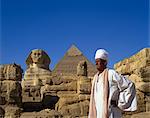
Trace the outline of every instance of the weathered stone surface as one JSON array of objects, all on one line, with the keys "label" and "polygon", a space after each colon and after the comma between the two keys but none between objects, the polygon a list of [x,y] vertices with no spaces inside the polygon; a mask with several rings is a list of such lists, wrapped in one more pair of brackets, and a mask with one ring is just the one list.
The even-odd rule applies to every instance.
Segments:
[{"label": "weathered stone surface", "polygon": [[29,88],[25,87],[27,88],[23,88],[22,93],[22,102],[41,102],[42,100],[41,99],[41,95],[40,91],[41,87],[39,86],[33,86]]},{"label": "weathered stone surface", "polygon": [[22,77],[23,70],[21,69],[20,65],[18,65],[14,63],[15,64],[1,65],[0,66],[0,81],[6,80],[21,81]]},{"label": "weathered stone surface", "polygon": [[128,78],[130,80],[135,83],[140,82],[142,82],[142,78],[135,74],[131,74]]},{"label": "weathered stone surface", "polygon": [[17,107],[7,106],[5,109],[5,118],[19,118],[22,111],[19,107]]},{"label": "weathered stone surface", "polygon": [[[27,66],[27,70],[25,72],[24,77],[24,81],[23,85],[26,86],[32,85],[35,86],[38,84],[39,84],[43,85],[47,79],[48,78],[51,76],[51,71],[49,69],[49,65],[51,60],[50,59],[46,52],[40,49],[34,49],[36,50],[32,50],[28,57],[26,61]],[[39,82],[40,81],[42,82]]]},{"label": "weathered stone surface", "polygon": [[25,71],[24,80],[24,85],[29,86],[29,85],[33,85],[36,86],[36,84],[35,84],[37,80],[41,81],[41,85],[44,85],[46,80],[49,78],[50,78],[51,74],[52,73],[48,70],[36,67],[32,69],[30,67],[29,69]]},{"label": "weathered stone surface", "polygon": [[143,112],[141,113],[135,114],[130,117],[132,118],[149,118],[150,116],[150,112]]},{"label": "weathered stone surface", "polygon": [[150,66],[147,66],[136,70],[135,73],[136,74],[140,77],[141,77],[142,81],[146,82],[150,82]]},{"label": "weathered stone surface", "polygon": [[150,91],[150,82],[137,82],[136,84],[136,88],[141,91],[145,93],[149,93]]},{"label": "weathered stone surface", "polygon": [[15,64],[9,64],[7,65],[0,65],[0,117],[3,118],[18,118],[20,114],[21,110],[22,100],[21,93],[22,95],[22,88],[20,82],[22,78],[22,73],[23,71],[19,65]]},{"label": "weathered stone surface", "polygon": [[149,111],[150,106],[149,102],[150,86],[150,48],[147,48],[143,49],[134,55],[129,58],[125,59],[124,60],[119,62],[120,63],[115,64],[114,68],[120,73],[128,76],[129,79],[134,82],[137,90],[137,102],[138,104],[137,111],[132,113],[132,111],[130,114],[126,113],[124,114],[124,118],[131,118],[132,114],[134,114],[136,115],[133,115],[133,118],[139,118],[144,117],[147,113],[136,114],[137,113],[142,112]]},{"label": "weathered stone surface", "polygon": [[67,96],[61,97],[58,102],[56,106],[56,110],[57,109],[60,111],[62,109],[64,108],[62,107],[72,104],[80,102],[79,101],[79,100],[78,96],[74,95],[76,96],[70,96],[72,97]]},{"label": "weathered stone surface", "polygon": [[79,101],[90,100],[90,95],[86,95],[80,94],[79,97]]},{"label": "weathered stone surface", "polygon": [[45,109],[39,112],[30,112],[22,113],[20,117],[21,118],[62,118],[62,116],[58,111],[47,109]]},{"label": "weathered stone surface", "polygon": [[3,71],[4,69],[4,65],[0,65],[0,81],[4,80],[4,75]]},{"label": "weathered stone surface", "polygon": [[145,97],[146,107],[146,111],[150,111],[150,95],[146,95]]},{"label": "weathered stone surface", "polygon": [[0,118],[4,118],[5,114],[5,110],[1,107],[0,108]]},{"label": "weathered stone surface", "polygon": [[43,90],[46,89],[48,91],[76,91],[77,89],[77,83],[76,82],[72,82],[70,83],[65,83],[67,84],[62,83],[61,85],[50,85],[48,86],[47,84],[46,88],[43,88]]},{"label": "weathered stone surface", "polygon": [[142,92],[138,90],[137,89],[136,95],[137,93],[137,112],[145,112],[146,111],[145,98],[145,94]]},{"label": "weathered stone surface", "polygon": [[64,115],[69,115],[73,117],[77,117],[84,116],[88,113],[89,107],[89,101],[83,101],[85,102],[76,103],[65,106],[64,105],[62,109],[60,109],[61,114]]},{"label": "weathered stone surface", "polygon": [[87,65],[86,61],[81,61],[78,63],[77,70],[77,75],[80,76],[87,76]]},{"label": "weathered stone surface", "polygon": [[123,74],[128,74],[128,73],[132,74],[136,69],[145,68],[143,67],[148,67],[150,64],[150,48],[146,48],[142,50],[136,54],[132,56],[131,57],[119,62],[118,63],[114,65],[114,68],[119,72]]},{"label": "weathered stone surface", "polygon": [[78,93],[81,94],[90,94],[91,90],[91,80],[89,78],[82,76],[81,76],[78,82]]},{"label": "weathered stone surface", "polygon": [[34,49],[36,50],[32,50],[29,55],[26,61],[26,63],[28,67],[29,68],[33,68],[31,67],[35,68],[34,67],[42,68],[48,70],[49,70],[49,65],[51,61],[49,57],[46,52],[40,49]]},{"label": "weathered stone surface", "polygon": [[77,91],[59,91],[58,90],[57,95],[61,97],[65,96],[72,95],[72,96],[77,95]]},{"label": "weathered stone surface", "polygon": [[18,82],[17,81],[5,80],[6,81],[2,81],[1,84],[0,88],[1,94],[0,93],[1,98],[2,102],[1,100],[2,104],[3,104],[5,100],[5,103],[13,104],[11,103],[15,104],[14,103],[19,105],[20,103],[21,105],[21,92],[22,94],[21,84]]}]

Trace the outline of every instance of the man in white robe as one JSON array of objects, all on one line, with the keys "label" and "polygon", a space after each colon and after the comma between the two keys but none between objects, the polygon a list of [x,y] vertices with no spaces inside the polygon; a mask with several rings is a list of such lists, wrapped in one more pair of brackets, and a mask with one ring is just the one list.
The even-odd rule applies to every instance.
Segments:
[{"label": "man in white robe", "polygon": [[119,75],[115,70],[107,68],[108,56],[108,52],[103,49],[96,50],[95,59],[98,72],[97,73],[94,77],[92,84],[91,94],[90,103],[89,114],[89,118],[121,118],[122,114],[122,111],[134,111],[137,109],[136,92],[134,84],[129,80],[123,76]]}]

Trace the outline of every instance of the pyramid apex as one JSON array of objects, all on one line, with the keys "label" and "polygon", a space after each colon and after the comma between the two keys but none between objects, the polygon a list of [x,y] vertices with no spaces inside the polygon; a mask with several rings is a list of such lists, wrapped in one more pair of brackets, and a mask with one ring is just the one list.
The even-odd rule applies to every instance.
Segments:
[{"label": "pyramid apex", "polygon": [[55,73],[59,75],[59,74],[68,75],[74,74],[77,75],[77,65],[78,65],[80,61],[86,61],[87,64],[88,74],[89,77],[93,77],[94,75],[97,71],[96,67],[94,67],[96,66],[92,64],[83,54],[75,45],[72,45],[65,54],[63,58],[57,63],[59,64],[56,64],[55,69],[54,67],[53,73]]},{"label": "pyramid apex", "polygon": [[77,56],[82,55],[82,53],[74,44],[68,49],[67,54],[69,56]]}]

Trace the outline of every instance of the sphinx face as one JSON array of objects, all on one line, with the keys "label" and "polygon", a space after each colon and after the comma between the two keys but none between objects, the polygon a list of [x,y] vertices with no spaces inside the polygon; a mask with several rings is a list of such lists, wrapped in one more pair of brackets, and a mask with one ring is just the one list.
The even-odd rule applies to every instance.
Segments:
[{"label": "sphinx face", "polygon": [[44,54],[42,50],[33,50],[31,54],[31,56],[33,63],[38,64],[42,64],[44,61]]}]

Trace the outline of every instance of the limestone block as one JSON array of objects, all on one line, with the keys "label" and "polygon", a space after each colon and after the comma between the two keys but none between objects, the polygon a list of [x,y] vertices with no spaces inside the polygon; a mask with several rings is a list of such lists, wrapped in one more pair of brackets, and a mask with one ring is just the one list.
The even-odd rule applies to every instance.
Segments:
[{"label": "limestone block", "polygon": [[0,118],[4,118],[5,114],[5,110],[1,107],[0,108]]},{"label": "limestone block", "polygon": [[59,111],[49,109],[45,109],[41,111],[38,113],[42,116],[44,116],[42,115],[47,116],[51,117],[49,116],[54,117],[56,118],[57,116],[58,118],[62,117],[61,113],[57,112]]},{"label": "limestone block", "polygon": [[49,87],[52,85],[46,84],[46,85],[41,87],[40,91],[41,97],[42,100],[43,98],[43,96],[47,96],[51,95],[56,96],[57,95],[57,91],[50,91]]},{"label": "limestone block", "polygon": [[146,111],[150,111],[150,96],[146,96],[146,100],[145,98],[146,104]]},{"label": "limestone block", "polygon": [[146,111],[150,111],[150,102],[147,102],[146,105]]},{"label": "limestone block", "polygon": [[139,52],[128,58],[127,58],[122,61],[121,61],[116,64],[115,65],[116,68],[121,66],[127,63],[134,62],[136,60],[138,60],[144,58],[148,58],[150,55],[150,48],[145,48],[139,51]]},{"label": "limestone block", "polygon": [[134,114],[130,117],[133,118],[149,118],[150,116],[150,112],[142,112],[140,113]]},{"label": "limestone block", "polygon": [[145,94],[142,92],[138,90],[137,91],[136,93],[137,97],[137,112],[141,112],[146,111],[145,97]]},{"label": "limestone block", "polygon": [[0,65],[0,81],[4,80],[4,75],[3,71],[4,69],[4,65]]},{"label": "limestone block", "polygon": [[[52,80],[52,85],[61,85],[59,84],[63,83],[63,78],[60,76],[53,76],[51,80]],[[71,82],[71,81],[70,80],[70,82]]]},{"label": "limestone block", "polygon": [[79,104],[80,103],[75,103],[77,104],[73,104],[65,106],[59,111],[62,115],[71,115],[72,117],[79,116],[81,114],[81,110]]},{"label": "limestone block", "polygon": [[90,100],[90,95],[85,94],[87,95],[80,94],[79,97],[79,101]]},{"label": "limestone block", "polygon": [[84,61],[80,61],[78,64],[77,69],[77,75],[80,76],[87,76],[87,64],[85,60],[82,60]]},{"label": "limestone block", "polygon": [[141,91],[145,93],[146,93],[150,92],[150,82],[137,82],[136,84],[136,88]]},{"label": "limestone block", "polygon": [[63,83],[60,85],[55,85],[49,86],[46,88],[50,91],[76,91],[77,89],[77,83],[76,82],[72,82],[70,83]]},{"label": "limestone block", "polygon": [[77,91],[58,91],[57,94],[59,97],[64,97],[65,96],[72,95],[73,96],[77,94]]},{"label": "limestone block", "polygon": [[42,80],[38,78],[34,80],[33,81],[33,86],[42,86]]},{"label": "limestone block", "polygon": [[89,101],[83,101],[83,102],[71,104],[63,107],[60,111],[62,115],[70,115],[72,118],[77,117],[83,116],[87,116],[89,111]]},{"label": "limestone block", "polygon": [[28,96],[24,96],[23,95],[22,100],[23,103],[28,102],[40,102],[41,100],[41,99],[38,101],[33,99],[35,98]]},{"label": "limestone block", "polygon": [[48,70],[42,68],[35,67],[31,68],[28,68],[25,72],[24,78],[25,80],[32,79],[40,78],[41,79],[43,78],[48,79],[46,78],[51,77],[51,72],[52,71]]},{"label": "limestone block", "polygon": [[40,91],[41,87],[39,86],[33,86],[29,88],[23,88],[22,93],[22,101],[25,102],[41,102],[42,100],[41,99],[41,95]]},{"label": "limestone block", "polygon": [[50,73],[49,75],[46,75],[46,73],[41,73],[41,71],[40,71],[36,73],[27,73],[27,70],[24,76],[24,84],[23,82],[24,86],[34,86],[38,85],[36,84],[45,85],[47,80],[50,78],[51,78],[51,77]]},{"label": "limestone block", "polygon": [[44,85],[49,84],[47,85],[52,85],[53,84],[52,79],[53,78],[47,78]]},{"label": "limestone block", "polygon": [[135,74],[131,74],[128,78],[130,80],[134,83],[136,84],[137,82],[141,82],[142,80],[142,78]]},{"label": "limestone block", "polygon": [[65,96],[67,97],[61,97],[58,102],[56,106],[57,107],[55,108],[59,110],[64,108],[62,107],[69,105],[69,104],[78,103],[79,101],[79,100],[78,96],[74,96],[73,98],[73,96],[71,97]]},{"label": "limestone block", "polygon": [[81,109],[81,113],[80,114],[81,116],[85,116],[88,115],[89,111],[89,101],[87,100],[83,102],[79,102],[81,103],[79,104]]},{"label": "limestone block", "polygon": [[74,81],[77,81],[78,78],[79,77],[74,75],[70,76],[62,76],[58,75],[54,75],[51,77],[52,81],[52,85],[59,85],[63,83],[70,83]]},{"label": "limestone block", "polygon": [[37,112],[26,112],[21,114],[20,118],[62,118],[62,115],[57,111],[48,109],[44,109],[44,110]]},{"label": "limestone block", "polygon": [[142,79],[141,77],[142,81],[146,82],[150,82],[150,77],[143,77]]},{"label": "limestone block", "polygon": [[6,104],[6,100],[5,97],[4,97],[0,95],[0,105],[2,105]]},{"label": "limestone block", "polygon": [[[1,66],[0,71],[1,71],[0,74],[1,72],[0,76],[2,77],[0,80],[4,80],[5,79],[6,80],[12,80],[17,81],[21,81],[22,77],[23,70],[21,69],[20,65],[14,64],[8,64],[10,65],[5,65]],[[4,79],[2,78],[4,77]]]},{"label": "limestone block", "polygon": [[90,83],[81,83],[79,86],[79,94],[90,94],[91,90],[91,86]]},{"label": "limestone block", "polygon": [[90,94],[91,90],[91,80],[85,76],[80,76],[79,80],[78,81],[78,86],[77,90],[78,88],[78,93],[81,94]]},{"label": "limestone block", "polygon": [[119,72],[122,74],[126,74],[128,73],[132,74],[136,69],[144,68],[150,65],[150,48],[146,48],[142,50],[141,51],[134,55],[129,58],[127,58],[122,61],[121,61],[114,65],[114,68]]},{"label": "limestone block", "polygon": [[[7,91],[7,81],[0,81],[1,83],[0,89],[2,97],[3,96],[5,96]],[[8,83],[9,83],[9,82],[8,81]]]},{"label": "limestone block", "polygon": [[147,66],[136,70],[136,74],[140,76],[141,77],[150,77],[150,66],[148,64]]},{"label": "limestone block", "polygon": [[7,106],[5,109],[5,118],[16,118],[20,117],[20,115],[22,111],[19,107],[14,107],[16,106],[12,107],[14,106]]},{"label": "limestone block", "polygon": [[118,66],[114,66],[115,70],[122,74],[126,74],[130,73],[131,74],[138,68],[142,68],[147,66],[149,62],[148,63],[149,58],[143,58],[138,60],[137,60],[129,63],[125,63],[125,65],[122,61],[123,65],[122,63],[121,66],[117,67]]},{"label": "limestone block", "polygon": [[35,86],[31,88],[30,91],[30,96],[35,97],[33,98],[40,97],[41,96],[40,91],[40,87],[39,86]]},{"label": "limestone block", "polygon": [[0,89],[2,93],[2,95],[1,93],[2,97],[5,97],[5,100],[9,103],[15,103],[20,104],[21,102],[21,95],[22,91],[21,84],[19,82],[15,81],[5,80],[6,81],[2,81],[2,86],[0,86]]}]

